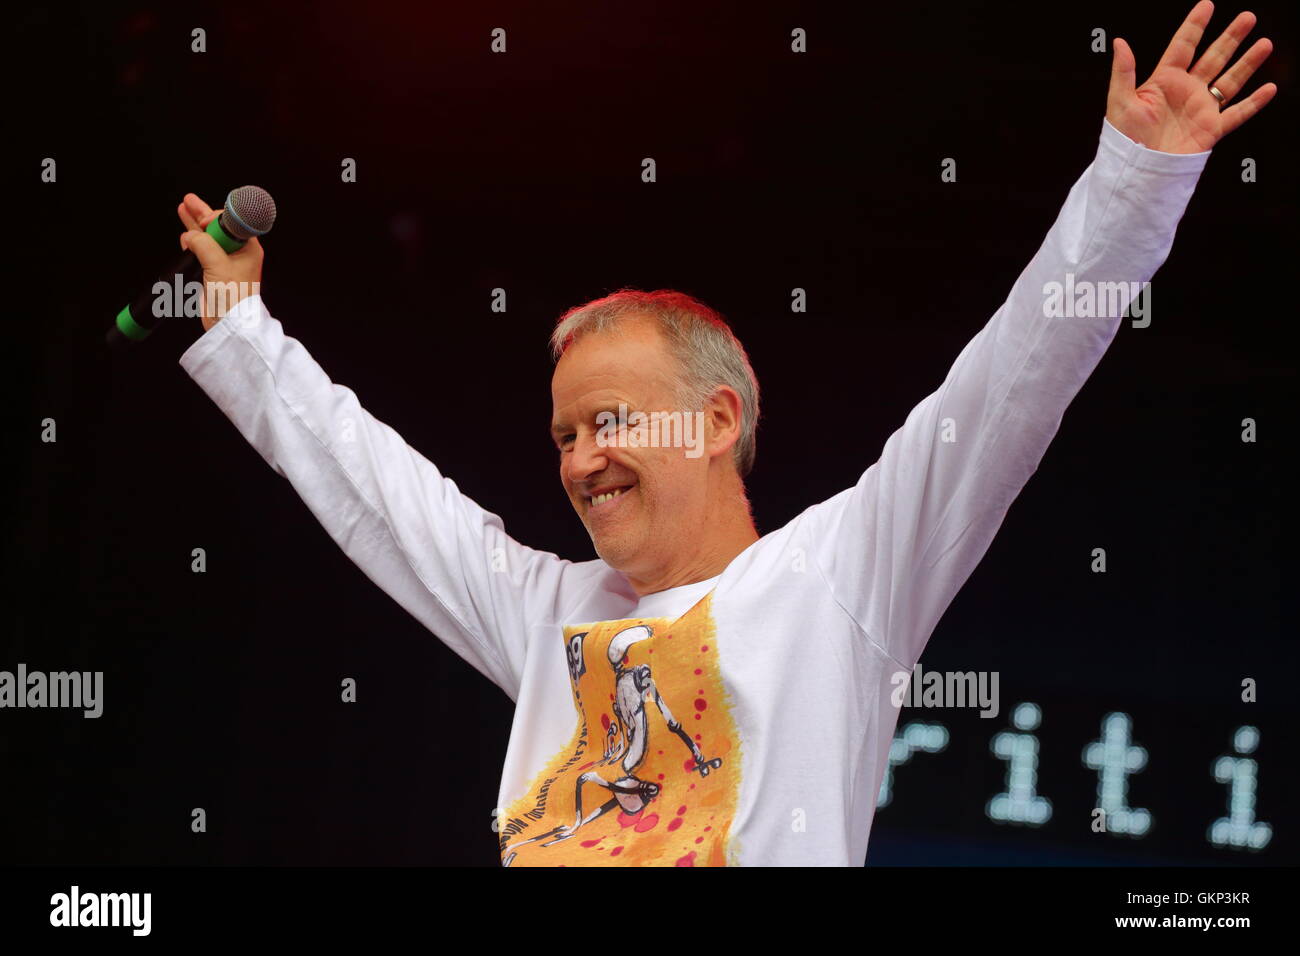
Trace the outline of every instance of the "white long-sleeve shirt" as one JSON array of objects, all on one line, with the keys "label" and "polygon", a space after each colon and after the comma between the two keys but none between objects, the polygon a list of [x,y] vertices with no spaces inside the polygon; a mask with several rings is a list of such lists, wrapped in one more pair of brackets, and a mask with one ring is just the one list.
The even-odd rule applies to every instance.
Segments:
[{"label": "white long-sleeve shirt", "polygon": [[[244,299],[185,352],[179,362],[277,473],[287,478],[335,543],[388,595],[517,703],[499,791],[498,840],[505,865],[861,865],[899,713],[891,699],[895,674],[910,674],[939,618],[986,551],[1014,498],[1035,470],[1067,407],[1109,346],[1131,294],[1107,315],[1085,317],[1088,283],[1143,283],[1160,267],[1209,153],[1170,155],[1137,145],[1104,120],[1097,156],[1070,191],[1060,214],[1004,303],[959,355],[940,387],[917,405],[856,484],[760,538],[714,578],[638,598],[623,576],[600,560],[573,562],[513,541],[499,518],[460,493],[455,483],[331,379],[256,296]],[[1056,282],[1081,308],[1052,314],[1050,284]]]}]

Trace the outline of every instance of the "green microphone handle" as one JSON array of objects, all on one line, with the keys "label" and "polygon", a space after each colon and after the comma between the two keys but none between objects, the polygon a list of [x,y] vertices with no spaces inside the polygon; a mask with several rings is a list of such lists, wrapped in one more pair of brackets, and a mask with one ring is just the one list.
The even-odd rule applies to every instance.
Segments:
[{"label": "green microphone handle", "polygon": [[[106,336],[107,343],[116,346],[128,342],[142,341],[166,318],[181,314],[185,294],[184,288],[189,282],[201,280],[202,266],[192,252],[187,250],[170,269],[163,272],[151,288],[120,310]],[[243,247],[244,242],[230,236],[220,224],[223,216],[217,216],[204,229],[227,253],[232,253]],[[159,291],[159,283],[166,287]]]}]

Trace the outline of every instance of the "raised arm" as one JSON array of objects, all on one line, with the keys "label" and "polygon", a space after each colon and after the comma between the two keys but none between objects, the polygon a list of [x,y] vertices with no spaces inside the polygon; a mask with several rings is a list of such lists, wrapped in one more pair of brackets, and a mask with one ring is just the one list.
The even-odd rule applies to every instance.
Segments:
[{"label": "raised arm", "polygon": [[[1107,349],[1132,298],[1166,259],[1178,224],[1214,143],[1269,100],[1268,86],[1223,113],[1208,86],[1254,20],[1244,13],[1189,72],[1187,65],[1212,7],[1207,0],[1194,9],[1148,83],[1134,90],[1132,52],[1117,39],[1108,105],[1096,158],[1074,185],[1040,248],[1017,280],[1005,302],[960,354],[940,387],[914,408],[855,486],[801,515],[806,541],[838,603],[851,614],[873,642],[910,670],[944,611],[985,552],[1013,500],[1037,467],[1069,404]],[[1226,103],[1271,49],[1262,39],[1234,68],[1215,82]],[[1147,148],[1136,137],[1164,148]]]},{"label": "raised arm", "polygon": [[298,340],[287,335],[257,294],[244,299],[206,330],[180,358],[180,363],[278,474],[285,476],[332,539],[368,577],[464,659],[516,700],[531,627],[555,619],[563,603],[588,585],[595,563],[575,564],[517,543],[506,534],[499,518],[481,508],[391,428],[363,409],[352,389],[333,383]]}]

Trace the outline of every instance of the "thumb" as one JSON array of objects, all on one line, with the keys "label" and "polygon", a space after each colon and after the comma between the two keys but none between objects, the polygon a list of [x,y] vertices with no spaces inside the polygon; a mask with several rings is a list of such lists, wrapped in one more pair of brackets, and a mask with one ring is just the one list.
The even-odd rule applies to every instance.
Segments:
[{"label": "thumb", "polygon": [[1135,92],[1136,68],[1135,56],[1125,40],[1117,37],[1112,40],[1113,54],[1112,68],[1108,99],[1113,100],[1126,98]]},{"label": "thumb", "polygon": [[226,253],[215,240],[205,232],[197,230],[192,230],[185,233],[182,237],[182,245],[188,250],[192,252],[206,271],[215,271],[220,269],[228,257]]}]

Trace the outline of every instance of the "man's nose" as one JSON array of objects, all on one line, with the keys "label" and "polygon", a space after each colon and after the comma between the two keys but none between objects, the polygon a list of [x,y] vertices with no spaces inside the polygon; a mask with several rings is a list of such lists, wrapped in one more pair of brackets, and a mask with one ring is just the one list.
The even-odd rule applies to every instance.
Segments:
[{"label": "man's nose", "polygon": [[570,481],[575,483],[584,481],[608,467],[608,459],[605,448],[600,445],[594,433],[586,433],[575,436],[573,447],[567,457],[568,477]]}]

